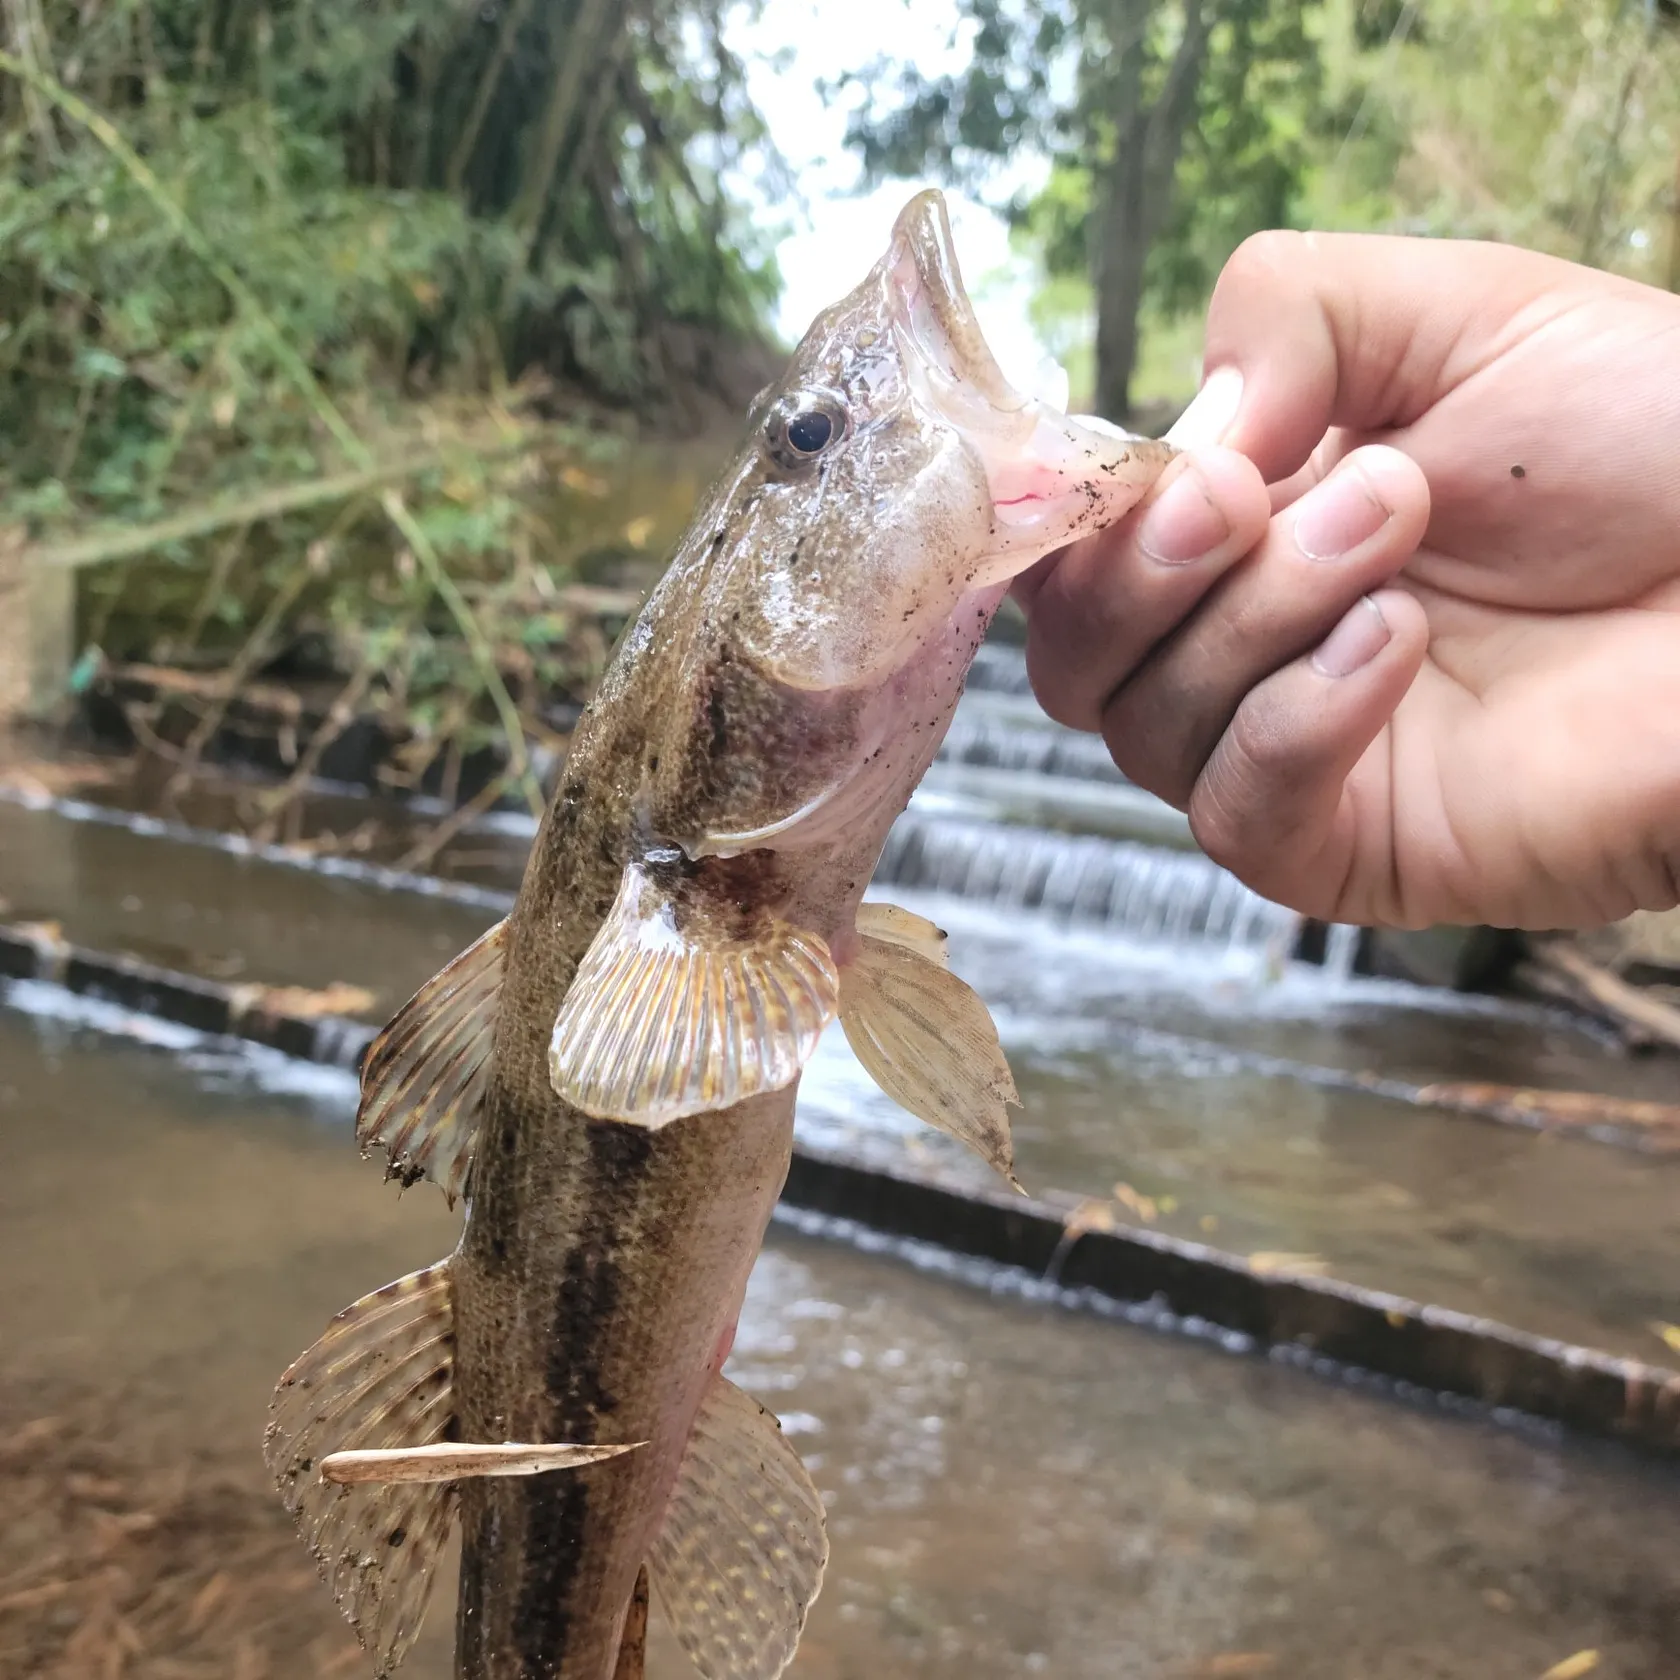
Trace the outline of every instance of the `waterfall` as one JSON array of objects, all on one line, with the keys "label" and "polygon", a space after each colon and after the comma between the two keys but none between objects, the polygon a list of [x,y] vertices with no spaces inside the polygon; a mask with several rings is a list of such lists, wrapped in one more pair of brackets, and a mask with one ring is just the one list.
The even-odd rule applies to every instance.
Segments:
[{"label": "waterfall", "polygon": [[1046,722],[1043,726],[1019,727],[959,706],[938,755],[942,761],[1078,778],[1090,781],[1122,784],[1125,780],[1101,739]]},{"label": "waterfall", "polygon": [[890,833],[875,879],[880,883],[948,893],[1005,908],[1037,910],[1066,919],[1108,926],[1144,942],[1201,941],[1233,947],[1258,948],[1290,940],[1299,924],[1295,914],[1256,895],[1228,873],[1199,854],[1164,850],[1133,842],[961,821],[909,812]]},{"label": "waterfall", "polygon": [[1326,973],[1338,979],[1347,979],[1353,977],[1360,950],[1363,930],[1357,926],[1345,924],[1329,924],[1325,931],[1325,946],[1322,965]]},{"label": "waterfall", "polygon": [[1029,695],[1031,691],[1024,655],[1020,650],[1006,645],[986,642],[978,649],[968,675],[966,686],[970,689],[1014,695]]}]

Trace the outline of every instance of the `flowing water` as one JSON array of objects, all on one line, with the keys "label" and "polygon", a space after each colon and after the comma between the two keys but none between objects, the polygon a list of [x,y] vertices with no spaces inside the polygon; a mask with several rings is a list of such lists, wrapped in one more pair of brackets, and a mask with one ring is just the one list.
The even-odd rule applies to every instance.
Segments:
[{"label": "flowing water", "polygon": [[[812,1680],[869,1680],[881,1674],[980,1680],[1043,1674],[1074,1680],[1532,1680],[1579,1651],[1597,1650],[1603,1680],[1661,1680],[1680,1667],[1680,1477],[1620,1452],[1410,1407],[1184,1338],[1068,1315],[777,1228],[754,1275],[731,1374],[781,1413],[831,1508],[834,1560],[793,1674]],[[348,1299],[446,1251],[457,1227],[433,1193],[398,1194],[357,1158],[347,1130],[348,1077],[121,1017],[35,983],[11,986],[0,1012],[0,1275],[29,1284],[0,1292],[0,1400],[34,1440],[94,1417],[98,1475],[69,1476],[61,1501],[102,1522],[96,1571],[30,1543],[49,1516],[11,1500],[0,1540],[0,1675],[35,1673],[15,1655],[67,1637],[56,1623],[97,1588],[123,1603],[116,1666],[58,1671],[293,1680],[364,1672],[264,1486],[256,1445],[273,1377]],[[450,1582],[405,1673],[440,1680],[448,1673]],[[166,1502],[193,1499],[224,1544],[209,1553]],[[651,1680],[679,1680],[687,1666],[661,1635]],[[154,1509],[114,1516],[127,1477],[148,1488]],[[149,1568],[159,1584],[139,1611],[121,1595]],[[26,1485],[26,1471],[0,1451],[0,1487]],[[233,1655],[219,1665],[209,1643],[226,1624]]]},{"label": "flowing water", "polygon": [[[1197,856],[1074,837],[1041,874],[1029,842],[1011,874],[1008,831],[955,824],[938,831],[956,865],[935,891],[888,884],[879,889],[949,928],[953,964],[990,1002],[1024,1101],[1015,1123],[1020,1171],[1031,1189],[1074,1202],[1127,1186],[1162,1229],[1240,1252],[1304,1253],[1349,1280],[1500,1319],[1528,1330],[1659,1361],[1667,1355],[1654,1327],[1680,1321],[1680,1164],[1577,1138],[1542,1137],[1422,1107],[1394,1093],[1435,1079],[1510,1079],[1658,1095],[1669,1070],[1616,1059],[1574,1024],[1545,1011],[1353,977],[1281,959],[1278,915]],[[379,1020],[500,913],[494,896],[406,892],[118,827],[0,803],[0,889],[14,916],[55,923],[72,942],[123,951],[220,979],[317,988],[338,981],[365,989],[364,1018]],[[798,1124],[805,1140],[964,1184],[988,1184],[983,1166],[882,1097],[831,1031],[803,1083]],[[925,831],[914,817],[897,830],[884,874],[900,868]]]},{"label": "flowing water", "polygon": [[[1502,1431],[1151,1332],[1062,1314],[805,1237],[781,1225],[756,1273],[735,1357],[736,1375],[785,1416],[831,1502],[836,1562],[795,1672],[806,1676],[1071,1677],[1529,1680],[1592,1648],[1610,1680],[1680,1673],[1680,1486],[1671,1470],[1533,1431]],[[1194,852],[1182,819],[1124,781],[1095,741],[1053,726],[1033,708],[1018,654],[985,648],[942,757],[891,838],[874,889],[950,930],[952,964],[991,1004],[1024,1099],[1015,1125],[1022,1179],[1063,1206],[1120,1195],[1116,1215],[1233,1251],[1301,1254],[1336,1276],[1644,1359],[1671,1360],[1662,1335],[1680,1316],[1680,1162],[1576,1137],[1539,1136],[1417,1105],[1414,1088],[1439,1080],[1482,1080],[1674,1099],[1674,1062],[1630,1060],[1561,1012],[1361,977],[1354,930],[1331,929],[1321,964],[1293,960],[1300,924]],[[200,1510],[156,1531],[200,1533],[211,1579],[159,1562],[163,1613],[110,1612],[114,1651],[84,1672],[244,1680],[359,1672],[353,1650],[281,1532],[256,1459],[261,1413],[274,1375],[348,1299],[450,1247],[456,1226],[432,1194],[393,1195],[350,1144],[351,1075],[146,1022],[29,982],[0,998],[0,1274],[28,1284],[0,1293],[0,1484],[27,1485],[6,1447],[44,1417],[105,1455],[61,1480],[71,1491],[145,1474],[148,1499],[183,1499],[202,1483],[250,1557],[238,1613],[213,1572],[220,1531]],[[64,939],[237,984],[362,988],[351,1010],[376,1022],[503,911],[533,826],[500,813],[454,838],[427,879],[392,876],[416,837],[412,811],[326,790],[302,810],[301,837],[361,836],[355,860],[263,854],[156,822],[152,789],[115,782],[79,812],[0,801],[0,919],[44,923]],[[801,1138],[962,1186],[988,1182],[978,1163],[884,1099],[831,1032],[801,1085]],[[75,1596],[50,1574],[71,1503],[0,1526],[0,1680],[37,1672],[38,1634]],[[236,780],[199,787],[171,816],[201,828],[230,826],[253,792]],[[447,1611],[412,1658],[417,1680],[447,1673]],[[130,1580],[100,1552],[88,1580]],[[685,1672],[662,1645],[654,1680]],[[234,1644],[206,1654],[221,1617]]]}]

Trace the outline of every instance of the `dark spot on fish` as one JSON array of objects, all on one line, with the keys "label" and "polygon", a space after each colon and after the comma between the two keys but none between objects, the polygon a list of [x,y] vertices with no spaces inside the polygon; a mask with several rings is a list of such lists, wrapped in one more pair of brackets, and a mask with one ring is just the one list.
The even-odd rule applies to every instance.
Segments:
[{"label": "dark spot on fish", "polygon": [[1512,478],[1520,480],[1526,477],[1526,468],[1521,464],[1514,464],[1510,470]]},{"label": "dark spot on fish", "polygon": [[[618,1311],[623,1282],[615,1244],[619,1210],[636,1195],[657,1142],[654,1134],[637,1127],[593,1123],[586,1128],[587,1158],[581,1165],[578,1193],[600,1210],[599,1236],[579,1241],[568,1254],[551,1309],[547,1387],[557,1399],[553,1420],[559,1439],[587,1438],[596,1418],[616,1408],[619,1398],[602,1385],[596,1356],[603,1327]],[[572,1605],[567,1593],[590,1521],[591,1481],[583,1477],[544,1477],[543,1486],[526,1489],[522,1568],[518,1582],[500,1584],[516,1593],[509,1628],[514,1673],[545,1674],[564,1672],[573,1629]],[[469,1583],[481,1596],[485,1585],[481,1568],[471,1556],[479,1534],[468,1531]]]},{"label": "dark spot on fish", "polygon": [[402,1546],[406,1539],[406,1530],[401,1527],[397,1527],[388,1535],[387,1544],[394,1548]]}]

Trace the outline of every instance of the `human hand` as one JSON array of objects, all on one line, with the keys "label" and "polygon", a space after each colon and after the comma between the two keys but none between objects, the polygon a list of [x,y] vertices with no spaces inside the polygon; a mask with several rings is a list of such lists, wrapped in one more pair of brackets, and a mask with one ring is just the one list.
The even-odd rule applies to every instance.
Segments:
[{"label": "human hand", "polygon": [[1205,387],[1173,435],[1192,452],[1124,523],[1043,562],[1017,586],[1029,613],[1028,669],[1047,712],[1072,726],[1100,731],[1129,778],[1186,811],[1202,849],[1266,896],[1326,920],[1405,926],[1464,921],[1537,928],[1595,925],[1680,902],[1680,297],[1533,253],[1494,245],[1367,236],[1268,234],[1247,242],[1224,271],[1209,309]]}]

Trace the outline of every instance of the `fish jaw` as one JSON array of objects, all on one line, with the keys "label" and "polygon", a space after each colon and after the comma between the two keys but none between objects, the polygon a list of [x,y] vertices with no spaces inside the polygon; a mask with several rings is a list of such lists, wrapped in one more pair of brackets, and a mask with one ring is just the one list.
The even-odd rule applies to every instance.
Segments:
[{"label": "fish jaw", "polygon": [[950,425],[982,462],[992,505],[993,527],[970,586],[1008,580],[1057,547],[1117,521],[1142,498],[1177,452],[1171,444],[1133,435],[1099,418],[1068,416],[1052,403],[1013,387],[995,360],[963,285],[943,196],[929,191],[910,201],[895,224],[891,247],[879,270],[908,378],[920,402]]}]

